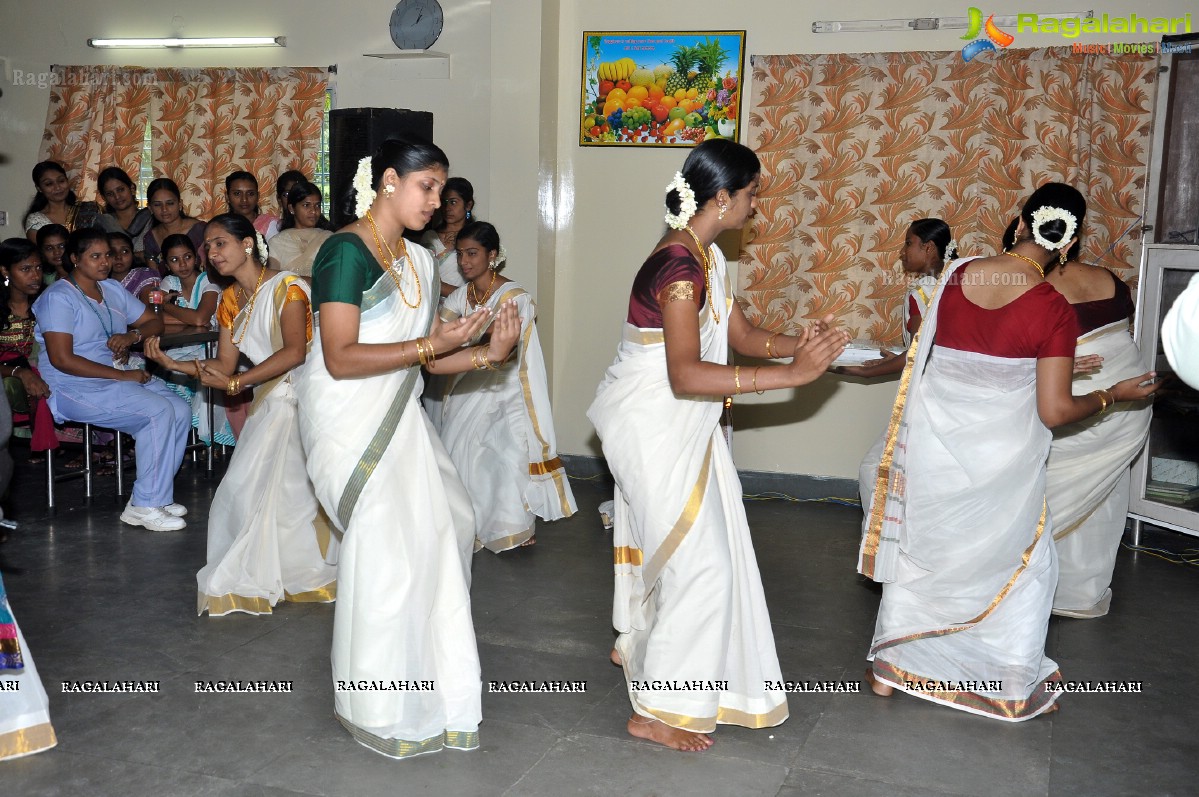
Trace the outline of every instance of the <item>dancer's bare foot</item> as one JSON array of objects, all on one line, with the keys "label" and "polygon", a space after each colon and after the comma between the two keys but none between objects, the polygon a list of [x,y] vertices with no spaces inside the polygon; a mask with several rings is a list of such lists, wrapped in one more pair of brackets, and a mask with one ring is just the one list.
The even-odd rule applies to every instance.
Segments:
[{"label": "dancer's bare foot", "polygon": [[883,697],[888,697],[892,695],[894,690],[893,687],[878,681],[875,677],[872,668],[868,668],[865,672],[865,679],[874,694]]},{"label": "dancer's bare foot", "polygon": [[537,543],[535,537],[530,537],[529,539],[521,543],[518,547],[528,547],[533,546]]},{"label": "dancer's bare foot", "polygon": [[610,660],[614,665],[619,667],[623,667],[623,662],[622,658],[617,650],[614,647],[610,653]]},{"label": "dancer's bare foot", "polygon": [[707,734],[691,732],[669,726],[655,719],[644,718],[635,713],[630,718],[627,724],[628,731],[632,736],[654,742],[676,750],[699,752],[710,748],[714,742]]},{"label": "dancer's bare foot", "polygon": [[1056,712],[1060,710],[1060,705],[1056,702],[1048,707],[1041,715],[1048,715]]}]

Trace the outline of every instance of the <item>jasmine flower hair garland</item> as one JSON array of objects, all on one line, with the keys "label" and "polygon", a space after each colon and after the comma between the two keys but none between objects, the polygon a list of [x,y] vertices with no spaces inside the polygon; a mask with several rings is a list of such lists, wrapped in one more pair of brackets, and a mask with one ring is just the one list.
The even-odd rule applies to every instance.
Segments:
[{"label": "jasmine flower hair garland", "polygon": [[[1032,213],[1032,233],[1035,243],[1050,251],[1056,251],[1064,248],[1072,240],[1077,229],[1077,218],[1067,210],[1051,206],[1042,206]],[[1060,241],[1056,243],[1050,241],[1042,235],[1040,229],[1043,224],[1053,220],[1061,220],[1065,225],[1065,230]]]},{"label": "jasmine flower hair garland", "polygon": [[376,193],[372,186],[372,157],[368,155],[359,160],[352,184],[356,196],[355,215],[359,218],[363,218],[376,198]]},{"label": "jasmine flower hair garland", "polygon": [[680,210],[677,215],[671,212],[668,205],[665,221],[672,229],[683,230],[697,211],[697,206],[694,192],[685,179],[680,171],[675,174],[673,181],[665,188],[668,194],[672,189],[678,192],[680,199]]}]

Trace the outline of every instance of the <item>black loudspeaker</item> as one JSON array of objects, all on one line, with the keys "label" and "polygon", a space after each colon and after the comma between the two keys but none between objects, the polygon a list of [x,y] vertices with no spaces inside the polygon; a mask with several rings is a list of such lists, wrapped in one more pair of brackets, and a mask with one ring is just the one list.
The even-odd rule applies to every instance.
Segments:
[{"label": "black loudspeaker", "polygon": [[353,221],[352,181],[361,157],[373,154],[387,139],[398,138],[433,142],[433,114],[429,112],[386,108],[332,109],[329,120],[330,172],[330,199],[331,221],[336,229]]}]

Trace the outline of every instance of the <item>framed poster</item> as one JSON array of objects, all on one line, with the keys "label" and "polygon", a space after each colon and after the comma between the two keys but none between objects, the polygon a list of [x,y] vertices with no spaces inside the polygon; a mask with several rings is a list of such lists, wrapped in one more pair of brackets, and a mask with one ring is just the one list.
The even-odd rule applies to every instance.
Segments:
[{"label": "framed poster", "polygon": [[583,32],[581,111],[579,143],[584,146],[692,146],[705,139],[718,137],[738,140],[745,33],[740,31],[634,32]]}]

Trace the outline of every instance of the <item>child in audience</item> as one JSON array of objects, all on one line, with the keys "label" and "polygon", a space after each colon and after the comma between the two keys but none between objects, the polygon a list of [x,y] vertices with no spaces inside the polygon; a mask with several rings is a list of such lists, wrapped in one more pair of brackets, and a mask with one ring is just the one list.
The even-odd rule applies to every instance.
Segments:
[{"label": "child in audience", "polygon": [[58,279],[66,278],[66,271],[64,267],[65,250],[69,233],[65,226],[57,224],[47,224],[38,229],[36,236],[36,243],[42,259],[43,280],[47,286]]}]

